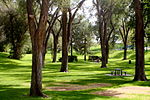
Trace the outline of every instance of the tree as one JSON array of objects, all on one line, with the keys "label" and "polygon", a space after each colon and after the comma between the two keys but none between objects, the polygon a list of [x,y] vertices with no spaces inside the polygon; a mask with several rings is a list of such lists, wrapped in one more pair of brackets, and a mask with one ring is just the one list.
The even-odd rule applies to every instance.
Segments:
[{"label": "tree", "polygon": [[6,34],[6,36],[10,42],[12,46],[11,50],[10,55],[9,57],[15,59],[20,59],[22,56],[22,52],[23,54],[22,50],[24,45],[27,38],[26,32],[27,30],[27,24],[23,18],[21,17],[23,16],[15,15],[15,13],[11,12],[9,13],[8,14],[7,20],[8,19],[5,24],[4,29],[4,30]]},{"label": "tree", "polygon": [[[61,31],[62,28],[61,25],[61,21],[58,21],[58,22],[57,21],[54,28],[53,26],[52,32],[53,38],[53,47],[54,45],[53,50],[53,61],[51,62],[56,62],[57,55],[58,41]],[[60,24],[60,26],[58,23],[59,22]]]},{"label": "tree", "polygon": [[[6,2],[2,2],[5,4],[5,10],[2,11],[1,17],[3,17],[3,22],[1,24],[2,30],[6,37],[7,43],[10,43],[11,44],[11,48],[10,55],[9,57],[15,59],[20,59],[22,57],[23,51],[23,47],[27,38],[28,38],[26,34],[27,29],[28,27],[27,28],[26,18],[25,16],[26,12],[27,11],[23,10],[20,9],[25,7],[18,4],[18,6],[17,7],[13,7],[13,6],[9,4],[13,1],[10,2],[6,4],[4,3]],[[12,5],[14,5],[18,3],[17,1],[15,4]]]},{"label": "tree", "polygon": [[35,0],[27,0],[27,8],[28,18],[29,30],[31,38],[32,46],[32,68],[31,83],[30,92],[30,96],[45,96],[42,92],[42,68],[44,64],[43,63],[44,58],[43,60],[44,55],[43,57],[44,50],[43,52],[44,44],[44,43],[46,39],[46,28],[48,16],[49,4],[49,0],[43,0],[39,3],[41,3],[40,8],[40,15],[39,20],[37,23],[38,18],[37,20],[35,13],[34,12],[34,7],[33,7],[35,3],[34,4]]},{"label": "tree", "polygon": [[[62,10],[63,8],[62,13],[62,63],[61,67],[60,72],[68,72],[68,50],[71,40],[72,35],[71,30],[72,32],[72,24],[76,14],[79,9],[85,1],[86,0],[81,0],[73,10],[72,12],[72,10],[69,5],[70,5],[70,1],[68,4],[65,0],[63,0],[63,4],[64,4],[66,5],[62,5]],[[67,14],[67,13],[69,13],[68,17]]]},{"label": "tree", "polygon": [[134,13],[132,5],[132,3],[128,0],[125,1],[124,0],[122,4],[118,4],[122,6],[120,7],[119,5],[118,11],[119,11],[117,16],[118,18],[117,17],[118,25],[118,29],[121,36],[122,41],[124,46],[123,49],[124,49],[124,53],[123,60],[126,60],[127,58],[127,50],[128,42],[130,41],[129,38],[131,38],[131,35],[129,34],[130,32],[133,28],[135,26],[134,21]]},{"label": "tree", "polygon": [[8,45],[8,40],[7,42],[6,37],[4,33],[2,32],[0,32],[0,52],[5,52],[5,46]]},{"label": "tree", "polygon": [[79,53],[83,55],[84,55],[84,59],[86,62],[86,56],[89,52],[89,49],[92,44],[92,40],[93,36],[92,27],[91,23],[89,21],[83,20],[84,21],[80,21],[80,24],[74,25],[73,28],[73,37],[72,35],[73,48]]},{"label": "tree", "polygon": [[127,45],[128,37],[130,29],[130,28],[131,27],[127,26],[127,22],[125,21],[128,19],[122,19],[122,24],[120,28],[119,27],[119,31],[121,35],[122,41],[123,39],[124,49],[123,47],[124,51],[124,55],[123,60],[126,60],[127,58]]},{"label": "tree", "polygon": [[149,45],[150,41],[150,12],[149,14],[150,10],[150,7],[147,5],[150,5],[150,1],[146,0],[143,0],[143,3],[142,4],[144,8],[143,9],[144,22],[145,36],[147,40],[146,43],[146,47]]},{"label": "tree", "polygon": [[[56,1],[54,4],[53,0],[50,4],[51,5],[50,9],[51,9],[48,14],[49,14],[47,22],[48,22],[48,27],[46,31],[46,35],[45,33],[46,39],[44,41],[44,45],[43,52],[44,50],[43,57],[43,65],[44,63],[45,57],[48,43],[49,37],[50,39],[50,35],[52,32],[53,36],[54,36],[53,32],[54,33],[53,29],[54,25],[58,19],[59,15],[58,16],[60,9],[60,8],[55,5]],[[54,44],[58,44],[56,42],[58,41],[54,42]],[[55,10],[52,8],[57,8]],[[59,34],[58,35],[57,37],[59,37]],[[61,32],[57,32],[59,33]]]},{"label": "tree", "polygon": [[68,40],[67,27],[67,9],[65,8],[63,8],[62,15],[62,63],[61,67],[60,72],[67,72],[68,70]]},{"label": "tree", "polygon": [[114,7],[114,2],[111,0],[112,1],[98,0],[93,0],[93,2],[96,8],[97,12],[98,30],[100,41],[101,50],[102,56],[102,63],[101,68],[105,68],[107,67],[106,65],[108,61],[108,42],[110,38],[110,36],[112,32],[114,29],[113,27],[109,32],[107,31],[108,25],[112,23],[111,17],[112,19],[112,14]]},{"label": "tree", "polygon": [[147,80],[144,69],[144,25],[143,16],[142,11],[143,13],[143,8],[142,8],[140,0],[133,0],[134,4],[135,15],[136,19],[136,26],[135,30],[136,30],[135,36],[136,40],[135,42],[136,46],[136,63],[135,72],[134,81],[147,81]]}]

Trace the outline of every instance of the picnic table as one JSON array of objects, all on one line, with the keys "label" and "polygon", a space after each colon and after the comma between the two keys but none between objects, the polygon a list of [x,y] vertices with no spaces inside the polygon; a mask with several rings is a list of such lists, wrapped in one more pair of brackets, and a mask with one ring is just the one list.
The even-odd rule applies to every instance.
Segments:
[{"label": "picnic table", "polygon": [[124,72],[124,75],[126,75],[126,72],[124,71],[122,71],[122,69],[117,68],[115,69],[113,70],[115,71],[111,71],[111,75],[116,75],[114,76],[119,75],[117,76],[122,76]]}]

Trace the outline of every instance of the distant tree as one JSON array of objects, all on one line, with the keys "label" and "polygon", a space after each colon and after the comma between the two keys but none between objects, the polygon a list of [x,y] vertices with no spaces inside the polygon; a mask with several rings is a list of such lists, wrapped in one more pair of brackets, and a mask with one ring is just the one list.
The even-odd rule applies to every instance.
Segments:
[{"label": "distant tree", "polygon": [[73,48],[79,53],[83,55],[84,55],[84,59],[86,62],[86,56],[89,52],[90,53],[89,49],[92,44],[92,40],[93,36],[92,27],[91,23],[87,21],[80,21],[80,22],[79,26],[78,24],[74,26],[73,27],[73,37],[72,35]]},{"label": "distant tree", "polygon": [[[72,24],[76,14],[77,13],[79,9],[85,1],[86,0],[81,0],[77,5],[77,6],[72,9],[70,6],[70,4],[69,0],[61,0],[63,1],[62,4],[63,4],[62,7],[62,63],[61,67],[60,72],[68,72],[68,49],[71,41],[72,33]],[[67,15],[68,13],[68,17]]]},{"label": "distant tree", "polygon": [[[133,41],[130,39],[133,39],[133,36],[130,34],[128,34],[132,32],[134,27],[135,27],[135,22],[134,24],[135,20],[134,15],[134,11],[132,5],[133,7],[133,3],[132,3],[128,0],[126,2],[125,0],[123,4],[119,4],[123,6],[118,9],[122,10],[118,15],[118,23],[119,21],[118,26],[119,32],[121,36],[122,41],[124,46],[123,49],[124,49],[124,53],[123,60],[126,60],[127,58],[127,47],[129,43],[129,42]],[[135,42],[131,43],[134,44],[134,43]]]},{"label": "distant tree", "polygon": [[61,21],[56,21],[56,22],[52,30],[53,40],[53,61],[51,62],[56,62],[57,55],[58,45],[58,40],[61,32],[62,26],[61,25]]},{"label": "distant tree", "polygon": [[146,29],[146,28],[150,23],[150,12],[149,14],[150,10],[150,6],[149,8],[150,2],[149,0],[142,0],[141,2],[143,10],[144,20],[144,29]]},{"label": "distant tree", "polygon": [[[43,62],[45,59],[45,57],[47,49],[48,43],[50,36],[51,32],[53,35],[54,36],[53,32],[54,33],[54,31],[53,31],[55,26],[54,26],[60,15],[59,16],[60,8],[55,4],[57,4],[56,0],[54,3],[53,1],[49,4],[52,5],[48,8],[51,9],[47,12],[49,12],[47,23],[48,21],[48,26],[46,30],[46,35],[45,33],[46,38],[44,42],[44,46],[43,51],[44,49],[43,58],[44,59]],[[56,43],[55,41],[54,43]],[[44,62],[43,63],[44,65]]]},{"label": "distant tree", "polygon": [[8,12],[8,15],[4,16],[7,18],[5,23],[4,24],[4,30],[6,34],[6,36],[8,40],[8,42],[9,40],[12,46],[10,54],[10,58],[16,59],[20,59],[22,56],[23,50],[22,50],[24,45],[27,38],[26,32],[27,30],[27,25],[26,21],[21,17],[23,16],[16,15],[12,12]]},{"label": "distant tree", "polygon": [[147,81],[147,80],[144,69],[144,25],[143,16],[142,12],[143,14],[143,9],[141,3],[141,1],[139,0],[133,0],[134,4],[135,15],[136,19],[136,26],[135,31],[136,29],[135,38],[136,42],[135,40],[136,48],[136,65],[135,72],[134,81]]},{"label": "distant tree", "polygon": [[[22,57],[23,51],[23,47],[26,41],[27,37],[26,33],[28,26],[27,28],[26,15],[25,17],[26,12],[25,10],[21,10],[20,8],[24,8],[25,7],[18,4],[18,6],[16,7],[12,7],[9,3],[13,2],[11,1],[12,2],[7,2],[7,3],[6,5],[4,1],[3,3],[5,4],[5,10],[2,10],[1,15],[1,16],[3,20],[3,22],[1,24],[2,30],[6,37],[6,40],[11,44],[11,48],[10,55],[9,57],[15,59],[20,59]],[[17,5],[18,2],[14,3]]]},{"label": "distant tree", "polygon": [[150,10],[150,6],[149,8],[150,2],[150,1],[146,0],[143,0],[143,4],[142,2],[143,8],[144,22],[145,36],[147,41],[146,42],[146,46],[149,46],[150,42],[150,12],[149,14]]},{"label": "distant tree", "polygon": [[98,30],[100,41],[101,50],[102,56],[102,63],[101,68],[103,68],[107,67],[106,65],[108,61],[108,42],[112,33],[114,29],[113,25],[112,27],[113,28],[108,31],[108,25],[112,25],[112,19],[111,21],[112,17],[113,11],[115,3],[113,1],[97,0],[93,0],[93,2],[95,6],[97,11],[96,15],[97,15]]},{"label": "distant tree", "polygon": [[123,47],[124,51],[124,55],[123,60],[126,60],[127,58],[127,47],[128,37],[130,29],[130,28],[131,27],[127,26],[127,22],[125,21],[128,19],[122,19],[121,24],[122,22],[121,28],[120,26],[119,31],[121,35],[122,41],[123,39],[124,49]]},{"label": "distant tree", "polygon": [[6,36],[5,35],[2,31],[1,29],[0,32],[0,52],[5,52],[5,47],[8,43],[7,39],[6,41]]}]

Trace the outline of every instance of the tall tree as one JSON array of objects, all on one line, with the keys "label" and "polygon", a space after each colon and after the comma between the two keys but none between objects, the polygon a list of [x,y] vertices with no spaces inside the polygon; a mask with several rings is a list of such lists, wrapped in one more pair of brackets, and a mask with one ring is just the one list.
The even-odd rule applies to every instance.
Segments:
[{"label": "tall tree", "polygon": [[[56,62],[57,55],[58,41],[61,31],[62,27],[61,28],[61,21],[59,21],[55,23],[55,28],[54,26],[52,30],[53,40],[53,47],[54,45],[53,50],[53,61],[51,62]],[[59,22],[60,24],[58,24]],[[59,25],[59,26],[58,27],[58,25]]]},{"label": "tall tree", "polygon": [[113,30],[113,27],[112,29],[109,33],[107,30],[108,30],[108,26],[111,22],[112,13],[114,8],[114,4],[113,0],[107,0],[109,1],[101,0],[93,0],[94,5],[96,6],[97,14],[98,28],[100,40],[101,51],[102,55],[102,63],[101,68],[103,68],[107,67],[106,65],[108,61],[108,54],[107,56],[108,52],[107,53],[108,48],[107,48],[108,46],[108,42],[110,38],[110,36]]},{"label": "tall tree", "polygon": [[119,27],[119,31],[121,35],[122,41],[123,39],[124,49],[123,47],[124,51],[124,55],[123,60],[126,60],[127,58],[127,45],[128,37],[130,29],[131,28],[127,26],[126,19],[122,19],[122,24],[120,28]]},{"label": "tall tree", "polygon": [[[72,29],[72,24],[77,12],[78,12],[79,8],[82,6],[85,1],[86,0],[81,0],[73,10],[69,7],[69,5],[66,6],[66,5],[69,0],[65,1],[67,0],[62,0],[65,5],[63,6],[62,15],[62,63],[61,67],[60,72],[67,72],[68,70],[68,51],[69,45],[71,41],[72,35],[72,31],[71,33]],[[67,13],[69,13],[68,17],[67,14]],[[70,2],[69,3],[70,5]]]},{"label": "tall tree", "polygon": [[144,69],[144,28],[143,13],[143,9],[141,3],[141,1],[139,0],[133,0],[134,4],[135,15],[136,19],[136,26],[135,30],[136,30],[135,36],[136,40],[135,42],[136,46],[136,63],[135,72],[134,81],[147,81],[147,80]]},{"label": "tall tree", "polygon": [[[53,30],[53,28],[57,19],[58,19],[59,15],[60,8],[53,4],[56,4],[52,1],[51,3],[50,1],[50,9],[51,9],[48,14],[49,14],[48,19],[47,23],[48,21],[48,25],[45,36],[46,36],[46,38],[44,42],[44,47],[43,50],[44,48],[43,59],[43,65],[44,63],[45,57],[48,43],[48,41],[50,37],[50,33],[54,33]],[[52,9],[55,8],[57,9]],[[54,43],[56,43],[55,41]]]},{"label": "tall tree", "polygon": [[68,70],[68,38],[67,35],[68,37],[67,30],[67,18],[68,20],[67,15],[67,9],[65,8],[63,8],[62,15],[62,63],[61,67],[60,72],[67,72]]},{"label": "tall tree", "polygon": [[39,3],[41,3],[40,8],[40,15],[39,20],[37,23],[38,18],[37,20],[35,13],[34,12],[34,7],[33,7],[35,3],[35,0],[27,0],[27,5],[28,21],[30,34],[31,38],[32,46],[32,70],[31,81],[30,96],[45,96],[42,92],[42,70],[44,59],[43,60],[43,55],[44,51],[43,50],[44,46],[44,42],[46,38],[46,27],[48,15],[49,5],[49,0],[43,0]]},{"label": "tall tree", "polygon": [[127,50],[128,42],[131,40],[128,38],[131,38],[131,36],[129,36],[130,30],[132,30],[135,25],[134,22],[134,16],[133,12],[134,13],[132,5],[133,5],[132,1],[131,3],[130,0],[124,0],[123,3],[119,4],[120,6],[118,8],[119,10],[117,11],[119,11],[116,17],[117,17],[118,25],[117,25],[119,32],[121,36],[121,37],[124,47],[123,46],[124,51],[123,60],[126,60],[127,58]]}]

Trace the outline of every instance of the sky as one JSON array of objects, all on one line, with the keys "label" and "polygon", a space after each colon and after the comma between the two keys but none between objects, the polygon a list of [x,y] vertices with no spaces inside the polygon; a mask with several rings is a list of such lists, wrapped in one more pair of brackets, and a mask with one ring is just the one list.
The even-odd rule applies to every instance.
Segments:
[{"label": "sky", "polygon": [[86,18],[87,19],[93,24],[95,23],[93,22],[95,22],[97,18],[95,16],[96,10],[92,9],[93,7],[92,8],[93,5],[92,0],[86,0],[83,5],[83,6],[81,7],[85,9],[83,10],[81,10],[77,13],[82,14],[83,14],[83,11],[84,11],[84,14]]}]

